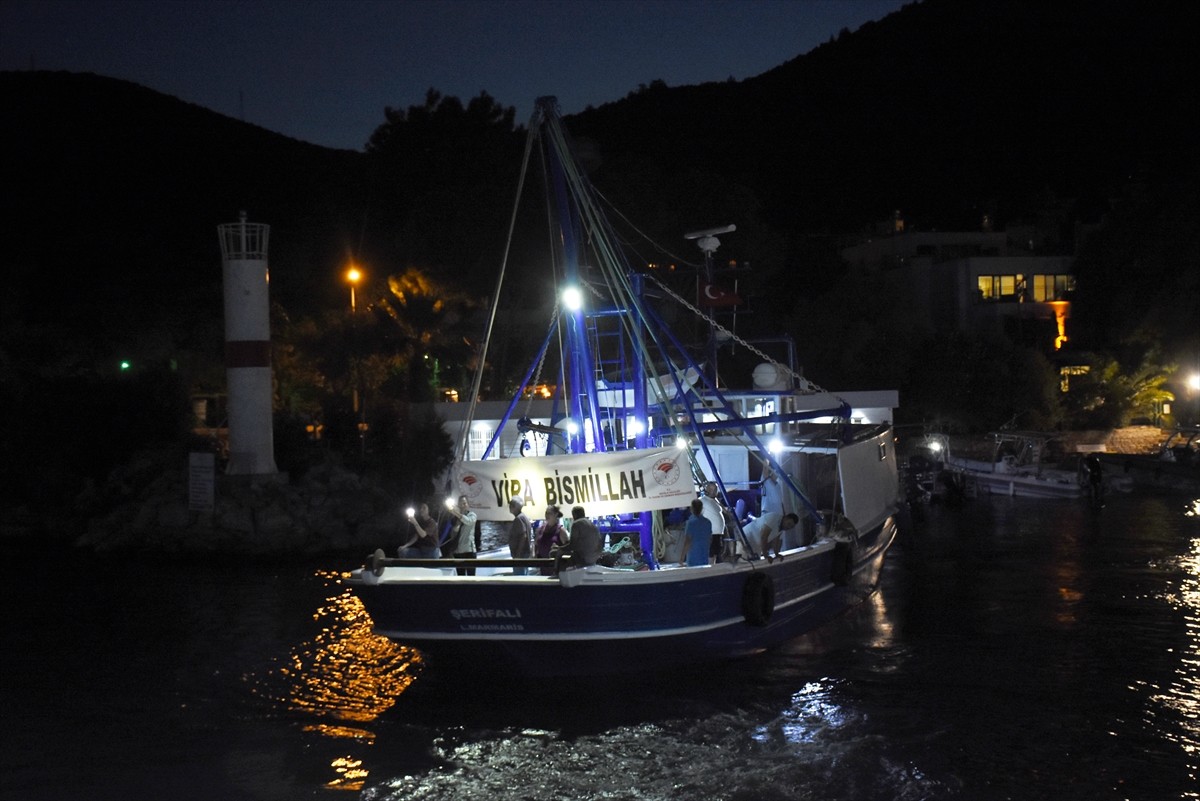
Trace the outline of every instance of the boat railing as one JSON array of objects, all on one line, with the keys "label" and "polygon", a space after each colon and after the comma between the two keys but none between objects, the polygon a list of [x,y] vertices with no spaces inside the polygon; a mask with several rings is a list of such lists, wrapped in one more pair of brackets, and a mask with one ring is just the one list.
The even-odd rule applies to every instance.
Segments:
[{"label": "boat railing", "polygon": [[364,568],[378,576],[382,575],[384,568],[391,567],[424,568],[440,570],[461,568],[472,569],[484,568],[488,569],[507,568],[541,568],[554,569],[556,561],[554,558],[486,558],[482,559],[460,558],[391,558],[383,556],[377,552],[367,558]]}]

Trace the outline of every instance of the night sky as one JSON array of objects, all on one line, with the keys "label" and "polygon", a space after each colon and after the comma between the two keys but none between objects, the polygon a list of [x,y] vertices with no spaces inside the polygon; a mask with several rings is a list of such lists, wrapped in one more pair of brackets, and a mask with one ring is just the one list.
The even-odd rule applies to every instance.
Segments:
[{"label": "night sky", "polygon": [[504,105],[516,106],[518,122],[527,122],[537,96],[555,94],[565,115],[618,99],[655,79],[676,86],[753,77],[818,46],[845,28],[852,30],[901,8],[903,0],[512,0],[309,1],[171,0],[164,2],[122,0],[3,0],[0,4],[0,69],[88,72],[127,80],[302,140],[331,147],[360,149],[383,118],[383,109],[421,104],[429,87],[465,100],[486,91]]}]

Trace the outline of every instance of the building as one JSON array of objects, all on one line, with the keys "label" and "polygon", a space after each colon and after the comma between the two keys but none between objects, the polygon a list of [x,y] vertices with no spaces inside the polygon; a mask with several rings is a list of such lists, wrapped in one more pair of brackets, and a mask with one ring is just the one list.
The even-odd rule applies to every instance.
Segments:
[{"label": "building", "polygon": [[888,233],[871,237],[840,251],[844,261],[860,274],[873,279],[916,317],[916,321],[934,332],[1002,333],[1014,340],[1056,351],[1067,341],[1071,294],[1074,288],[1073,257],[1040,255],[1035,250],[1035,242],[1024,229],[1007,233],[985,230],[970,232],[905,232],[899,219]]}]

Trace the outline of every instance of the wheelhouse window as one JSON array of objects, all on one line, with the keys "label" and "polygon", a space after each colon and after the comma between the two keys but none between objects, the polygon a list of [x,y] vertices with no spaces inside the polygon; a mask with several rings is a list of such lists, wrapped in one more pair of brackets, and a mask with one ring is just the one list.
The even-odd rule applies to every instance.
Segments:
[{"label": "wheelhouse window", "polygon": [[492,429],[483,423],[476,423],[472,428],[469,435],[468,454],[468,458],[473,459],[480,459],[482,456],[494,433]]}]

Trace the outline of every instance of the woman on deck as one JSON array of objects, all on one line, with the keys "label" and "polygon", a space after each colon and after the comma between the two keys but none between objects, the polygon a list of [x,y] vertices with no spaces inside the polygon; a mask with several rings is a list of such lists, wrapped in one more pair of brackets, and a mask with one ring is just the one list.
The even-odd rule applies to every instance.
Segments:
[{"label": "woman on deck", "polygon": [[435,559],[442,557],[438,541],[437,522],[430,516],[428,504],[422,502],[414,512],[410,509],[406,523],[409,529],[404,543],[400,546],[399,553],[400,558],[412,558]]},{"label": "woman on deck", "polygon": [[[567,534],[561,522],[562,514],[556,505],[548,505],[545,512],[545,522],[539,529],[536,536],[535,551],[535,556],[542,558],[549,558],[552,554],[552,549],[565,545],[567,541]],[[542,575],[554,575],[553,569],[541,568]]]}]

